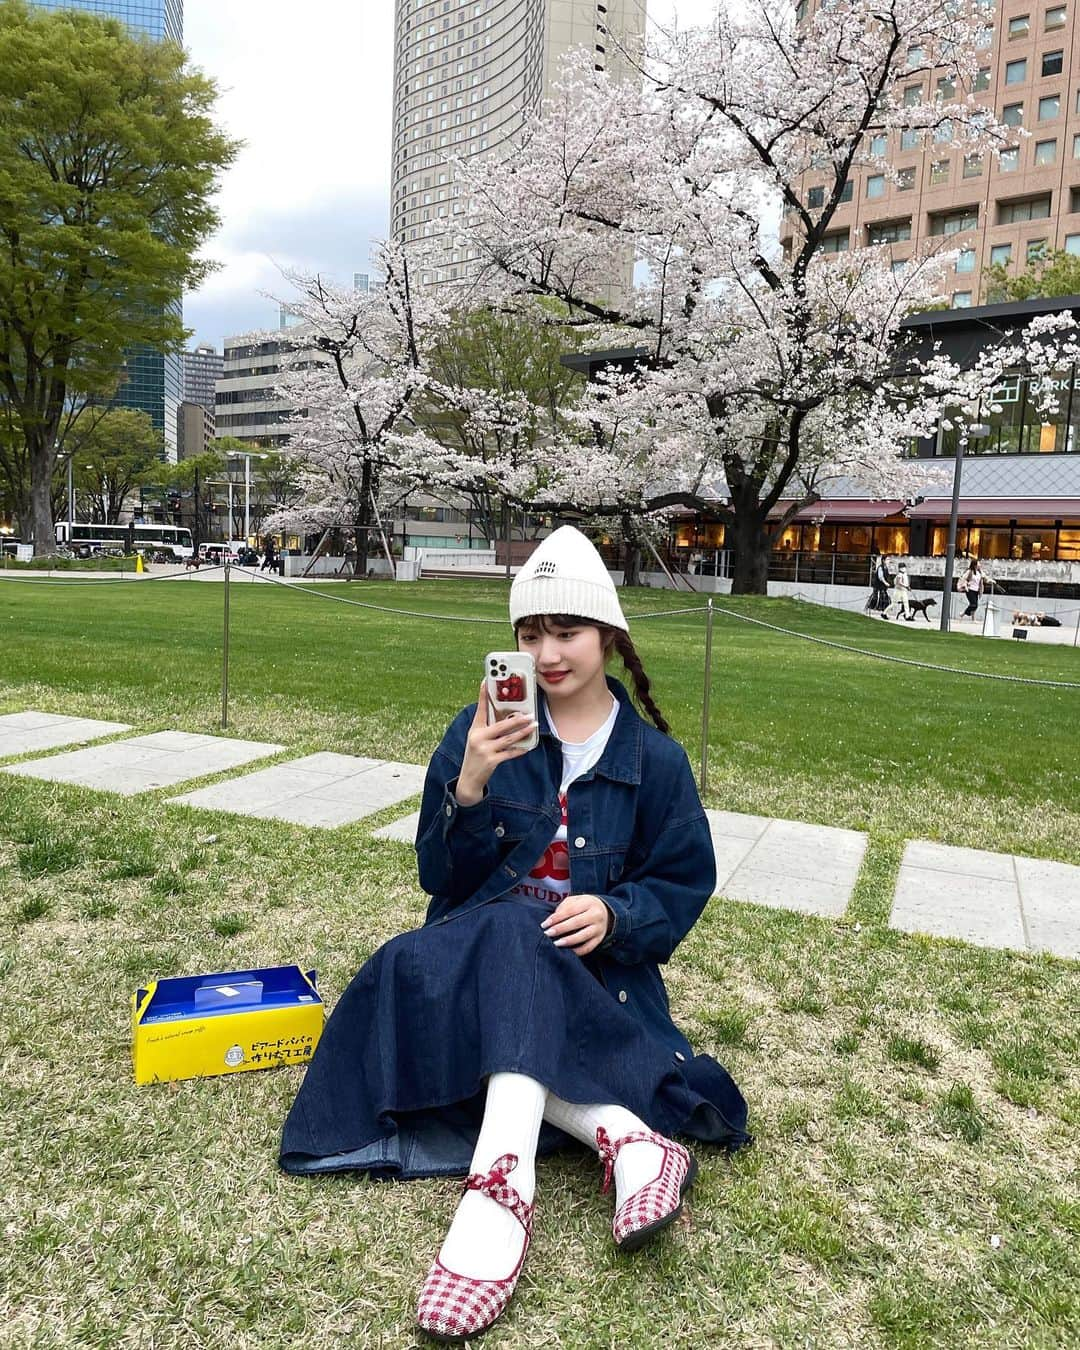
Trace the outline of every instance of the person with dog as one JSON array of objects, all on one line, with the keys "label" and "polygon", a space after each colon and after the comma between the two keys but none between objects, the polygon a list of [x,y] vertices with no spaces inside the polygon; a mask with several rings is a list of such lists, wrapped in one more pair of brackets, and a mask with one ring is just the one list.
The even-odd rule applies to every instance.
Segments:
[{"label": "person with dog", "polygon": [[885,555],[874,554],[872,561],[872,590],[867,608],[883,619],[887,619],[887,611],[890,602],[889,589],[893,582],[894,578],[888,567],[888,559]]},{"label": "person with dog", "polygon": [[[698,1164],[676,1135],[733,1150],[748,1144],[745,1100],[726,1070],[709,1055],[697,1054],[672,1020],[660,968],[694,926],[714,890],[716,874],[710,831],[689,763],[657,706],[608,571],[591,541],[566,525],[541,542],[512,583],[509,610],[517,649],[533,655],[539,696],[534,722],[526,712],[489,723],[486,689],[454,718],[428,767],[416,837],[419,883],[431,898],[424,924],[377,949],[350,984],[330,1016],[283,1130],[280,1163],[286,1172],[309,1175],[354,1170],[384,1180],[466,1176],[456,1213],[419,1293],[416,1324],[435,1340],[456,1341],[485,1332],[504,1311],[516,1287],[533,1232],[536,1158],[578,1140],[603,1164],[603,1191],[615,1184],[614,1243],[623,1252],[638,1248],[678,1217]],[[622,658],[647,722],[604,666],[614,653]]]}]

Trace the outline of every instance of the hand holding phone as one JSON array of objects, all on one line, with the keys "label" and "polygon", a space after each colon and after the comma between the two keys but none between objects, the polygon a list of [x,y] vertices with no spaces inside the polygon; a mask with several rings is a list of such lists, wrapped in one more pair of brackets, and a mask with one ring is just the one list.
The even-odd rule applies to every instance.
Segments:
[{"label": "hand holding phone", "polygon": [[480,687],[477,707],[468,735],[465,754],[454,795],[461,806],[474,805],[482,799],[485,787],[496,767],[506,760],[519,757],[535,747],[539,741],[536,713],[536,687],[532,656],[526,653],[489,653],[485,663],[485,677]]}]

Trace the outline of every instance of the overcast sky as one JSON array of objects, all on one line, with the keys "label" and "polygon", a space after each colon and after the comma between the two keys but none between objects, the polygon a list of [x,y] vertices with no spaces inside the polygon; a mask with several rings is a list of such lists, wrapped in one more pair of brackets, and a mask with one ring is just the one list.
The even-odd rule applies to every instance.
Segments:
[{"label": "overcast sky", "polygon": [[[388,231],[394,0],[252,0],[185,0],[185,43],[194,62],[217,81],[220,89],[219,121],[246,145],[222,181],[218,204],[223,224],[204,252],[222,265],[200,290],[185,298],[185,323],[194,330],[193,342],[211,342],[220,351],[224,337],[277,324],[276,306],[259,292],[286,293],[279,266],[300,266],[349,282],[354,271],[366,271],[372,239],[383,238]],[[707,21],[716,0],[649,0],[650,19],[669,23],[674,13],[683,27]]]}]

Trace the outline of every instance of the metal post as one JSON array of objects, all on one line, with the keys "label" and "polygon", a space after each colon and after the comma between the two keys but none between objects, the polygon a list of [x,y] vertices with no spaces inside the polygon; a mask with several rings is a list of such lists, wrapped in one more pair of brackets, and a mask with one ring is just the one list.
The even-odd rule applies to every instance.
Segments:
[{"label": "metal post", "polygon": [[1078,646],[1078,642],[1080,642],[1080,611],[1078,611],[1076,630],[1074,634],[1074,642],[1073,644],[1074,648]]},{"label": "metal post", "polygon": [[226,560],[224,568],[223,647],[222,674],[222,700],[221,723],[222,730],[228,727],[228,677],[229,655],[229,634],[230,628],[229,617],[230,595],[230,563]]},{"label": "metal post", "polygon": [[244,526],[245,548],[248,544],[250,535],[250,456],[244,456],[245,468],[245,493]]},{"label": "metal post", "polygon": [[74,517],[73,506],[73,456],[69,454],[67,465],[67,482],[68,548],[72,547],[73,541],[72,537]]},{"label": "metal post", "polygon": [[707,789],[707,775],[710,705],[713,621],[714,615],[712,598],[707,599],[705,654],[705,671],[703,705],[700,783],[700,791],[703,796]]},{"label": "metal post", "polygon": [[511,580],[511,519],[509,502],[504,498],[503,510],[504,514],[504,532],[506,551],[505,578],[507,581]]},{"label": "metal post", "polygon": [[958,523],[958,512],[964,451],[967,438],[965,432],[958,437],[954,468],[948,537],[943,584],[943,594],[939,627],[941,632],[946,633],[950,632],[954,573],[954,562]]}]

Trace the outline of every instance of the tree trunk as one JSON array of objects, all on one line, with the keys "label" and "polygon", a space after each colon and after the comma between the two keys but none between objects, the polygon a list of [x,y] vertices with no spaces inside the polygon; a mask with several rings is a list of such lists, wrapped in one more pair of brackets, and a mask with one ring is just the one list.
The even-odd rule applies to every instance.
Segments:
[{"label": "tree trunk", "polygon": [[52,477],[55,464],[55,453],[51,448],[52,436],[49,428],[39,426],[28,440],[31,476],[30,497],[31,526],[34,538],[34,557],[55,555],[56,544],[52,502]]},{"label": "tree trunk", "polygon": [[728,531],[732,541],[734,569],[732,594],[746,594],[767,595],[768,571],[772,548],[772,537],[765,523],[759,515],[736,508],[735,521]]},{"label": "tree trunk", "polygon": [[641,557],[642,551],[629,517],[624,515],[621,521],[624,540],[625,567],[624,572],[624,586],[636,586],[640,584]]}]

